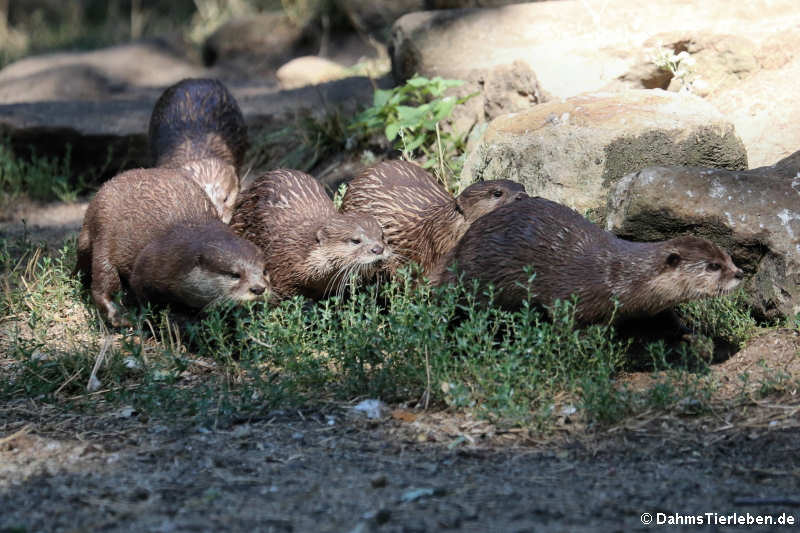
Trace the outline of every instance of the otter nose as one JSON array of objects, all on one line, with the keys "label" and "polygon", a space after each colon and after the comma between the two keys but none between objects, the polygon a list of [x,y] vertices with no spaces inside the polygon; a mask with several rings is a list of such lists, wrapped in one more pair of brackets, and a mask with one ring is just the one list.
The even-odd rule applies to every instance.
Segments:
[{"label": "otter nose", "polygon": [[742,280],[744,277],[744,272],[740,269],[737,268],[737,269],[734,275],[735,279],[740,280]]},{"label": "otter nose", "polygon": [[251,293],[255,294],[256,295],[262,295],[265,291],[265,287],[263,286],[254,286],[249,289]]},{"label": "otter nose", "polygon": [[375,245],[371,250],[372,253],[378,255],[384,252],[384,247],[380,245]]}]

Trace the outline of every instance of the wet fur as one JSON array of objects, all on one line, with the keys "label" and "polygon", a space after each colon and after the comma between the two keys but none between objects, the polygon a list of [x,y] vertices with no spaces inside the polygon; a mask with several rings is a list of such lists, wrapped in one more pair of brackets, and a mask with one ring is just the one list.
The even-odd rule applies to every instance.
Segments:
[{"label": "wet fur", "polygon": [[[569,299],[574,293],[578,298],[576,317],[583,322],[597,322],[617,318],[654,315],[684,301],[722,294],[736,288],[743,274],[733,263],[729,255],[711,242],[695,237],[687,236],[656,243],[638,243],[623,240],[591,223],[574,211],[562,205],[540,198],[527,198],[498,209],[476,221],[449,255],[439,265],[432,276],[433,284],[452,283],[460,274],[466,282],[477,278],[483,287],[492,283],[498,292],[495,302],[505,308],[516,309],[528,298],[528,288],[533,302],[548,307],[556,300]],[[530,283],[524,269],[528,265],[536,276]],[[719,270],[709,271],[708,264],[720,264]],[[620,303],[615,315],[614,300]]]},{"label": "wet fur", "polygon": [[149,123],[149,143],[151,156],[155,166],[178,166],[197,159],[218,158],[235,168],[238,175],[241,169],[248,146],[247,129],[242,112],[233,96],[218,79],[185,79],[165,90],[155,104]]},{"label": "wet fur", "polygon": [[[342,212],[366,213],[375,216],[382,227],[387,241],[398,258],[387,265],[387,270],[393,272],[404,262],[414,262],[421,266],[424,273],[429,273],[440,260],[458,241],[471,224],[481,216],[524,195],[524,188],[519,184],[506,180],[480,182],[472,185],[455,198],[429,173],[418,165],[404,161],[385,161],[368,168],[350,181],[342,203]],[[494,191],[500,191],[503,195],[500,199],[493,196]]]},{"label": "wet fur", "polygon": [[85,280],[90,283],[93,301],[113,325],[122,325],[122,317],[110,298],[121,288],[121,281],[129,279],[138,253],[152,240],[165,234],[172,225],[183,223],[207,223],[218,219],[217,211],[208,197],[192,179],[178,169],[137,169],[123,172],[104,184],[89,204],[78,240],[77,261],[76,269],[82,273]]},{"label": "wet fur", "polygon": [[178,305],[198,309],[224,301],[246,301],[258,298],[269,291],[269,277],[265,273],[265,263],[261,251],[252,243],[236,235],[227,224],[215,220],[201,225],[180,224],[172,227],[166,234],[151,241],[137,256],[130,281],[131,287],[141,302],[148,301]]},{"label": "wet fur", "polygon": [[[352,275],[360,277],[369,273],[375,262],[388,259],[390,252],[383,239],[382,229],[374,218],[367,215],[338,213],[319,182],[307,174],[292,170],[275,170],[260,176],[239,197],[231,223],[235,232],[259,246],[264,253],[274,292],[279,297],[284,298],[299,294],[314,298],[320,298],[332,293],[340,293]],[[359,246],[351,244],[351,237],[363,241]]]}]

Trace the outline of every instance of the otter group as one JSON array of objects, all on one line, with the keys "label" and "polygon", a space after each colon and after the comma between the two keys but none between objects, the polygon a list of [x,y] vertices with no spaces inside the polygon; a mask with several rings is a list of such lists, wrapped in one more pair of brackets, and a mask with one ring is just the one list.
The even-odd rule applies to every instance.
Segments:
[{"label": "otter group", "polygon": [[301,171],[284,169],[265,172],[240,192],[240,176],[247,147],[247,130],[239,105],[218,80],[186,79],[167,89],[157,101],[150,120],[149,141],[154,167],[123,172],[105,183],[89,205],[79,237],[77,269],[91,285],[92,298],[104,317],[115,327],[129,324],[113,301],[113,294],[127,284],[141,302],[154,301],[198,310],[216,302],[302,296],[317,299],[341,292],[349,280],[367,278],[381,272],[391,278],[404,263],[416,263],[433,285],[443,285],[461,278],[497,288],[496,303],[508,309],[518,308],[526,299],[547,309],[557,300],[578,295],[577,318],[586,322],[656,314],[683,301],[726,293],[738,285],[743,275],[726,252],[703,238],[683,237],[659,243],[636,243],[618,239],[563,205],[527,195],[520,184],[506,180],[479,181],[454,198],[431,174],[412,162],[386,161],[368,168],[351,180],[338,211],[318,181]]}]

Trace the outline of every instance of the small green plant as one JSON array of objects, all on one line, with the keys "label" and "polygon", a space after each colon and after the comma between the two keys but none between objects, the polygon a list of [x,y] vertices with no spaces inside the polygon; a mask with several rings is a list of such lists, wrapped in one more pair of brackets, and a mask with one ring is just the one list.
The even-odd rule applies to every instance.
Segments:
[{"label": "small green plant", "polygon": [[307,172],[312,170],[319,162],[345,151],[351,151],[357,149],[358,141],[347,126],[349,118],[343,115],[340,109],[331,109],[320,115],[304,114],[296,117],[293,125],[275,131],[267,129],[255,133],[247,156],[248,164],[251,168],[292,168]]},{"label": "small green plant", "polygon": [[33,200],[42,201],[48,201],[59,200],[65,202],[74,202],[77,198],[79,193],[86,189],[86,184],[82,176],[78,176],[76,184],[71,181],[71,150],[68,145],[64,158],[49,158],[33,154],[29,161],[19,157],[14,153],[7,139],[0,142],[0,205],[7,205],[12,201],[24,194]]},{"label": "small green plant", "polygon": [[739,289],[728,295],[685,303],[678,306],[678,312],[688,327],[695,333],[726,342],[737,348],[742,347],[758,330],[758,324],[750,313],[747,303],[747,296],[743,289]]},{"label": "small green plant", "polygon": [[444,165],[453,165],[463,153],[465,148],[464,136],[441,128],[441,123],[449,117],[456,106],[462,104],[473,95],[458,98],[444,95],[447,90],[462,85],[464,81],[443,79],[439,76],[431,79],[416,75],[403,85],[387,90],[376,90],[373,97],[373,104],[355,117],[349,128],[368,136],[380,132],[399,150],[406,154],[422,159],[422,165],[426,168],[437,168],[441,172]]}]

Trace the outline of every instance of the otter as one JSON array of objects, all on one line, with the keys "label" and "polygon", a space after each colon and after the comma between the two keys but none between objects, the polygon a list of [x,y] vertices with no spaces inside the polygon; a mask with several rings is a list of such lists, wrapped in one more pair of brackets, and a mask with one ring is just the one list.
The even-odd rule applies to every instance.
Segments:
[{"label": "otter", "polygon": [[[218,239],[220,221],[213,203],[198,185],[187,175],[176,169],[155,168],[130,170],[117,175],[102,186],[87,208],[78,242],[76,271],[82,274],[84,281],[91,284],[92,299],[104,317],[114,326],[130,325],[112,300],[113,294],[122,288],[122,282],[129,282],[139,253],[154,240],[162,237],[177,225],[197,226],[198,234],[203,235],[202,227]],[[183,257],[175,249],[162,258],[163,263],[173,265],[184,261],[194,265],[194,256]],[[231,268],[242,258],[228,255]],[[146,287],[148,277],[142,275],[137,286]],[[232,231],[228,230],[230,239],[240,239]],[[186,247],[191,253],[194,248]],[[256,276],[248,275],[247,280]]]},{"label": "otter", "polygon": [[386,270],[393,274],[403,261],[416,262],[422,269],[423,274],[428,274],[440,260],[459,240],[475,220],[501,206],[527,196],[522,185],[509,180],[495,180],[479,182],[471,185],[455,198],[429,173],[417,164],[396,160],[379,163],[364,170],[349,183],[342,202],[341,211],[347,213],[367,213],[374,216],[383,228],[387,242],[395,254],[395,259],[386,265]]},{"label": "otter", "polygon": [[208,196],[214,206],[221,220],[226,223],[230,221],[238,194],[239,188],[239,180],[234,167],[216,158],[208,158],[185,162],[177,168],[182,171],[194,180]]},{"label": "otter", "polygon": [[221,81],[214,79],[189,79],[182,80],[166,89],[158,99],[151,114],[149,125],[149,148],[155,166],[179,166],[187,162],[200,159],[217,158],[234,167],[237,176],[241,169],[248,146],[247,129],[243,115],[236,101]]},{"label": "otter", "polygon": [[162,236],[154,239],[137,254],[129,284],[141,303],[147,301],[170,304],[199,309],[224,301],[249,301],[262,296],[269,289],[269,277],[261,251],[252,243],[235,235],[229,227],[220,221],[212,221],[201,225],[177,224]]},{"label": "otter", "polygon": [[441,261],[430,278],[434,286],[452,282],[460,275],[467,282],[476,278],[483,287],[492,284],[496,289],[495,303],[506,309],[515,310],[527,299],[548,309],[555,301],[577,296],[576,319],[585,323],[653,316],[685,301],[724,294],[738,286],[744,275],[728,254],[713,243],[699,237],[685,236],[661,242],[643,243],[623,240],[593,224],[568,207],[539,197],[529,197],[489,213],[475,222],[448,256]]},{"label": "otter", "polygon": [[280,298],[286,298],[299,294],[316,300],[335,292],[340,294],[353,273],[358,278],[369,275],[376,264],[391,257],[391,252],[384,239],[381,227],[372,216],[361,214],[345,214],[337,212],[332,202],[316,179],[300,171],[283,169],[268,172],[256,178],[252,184],[240,194],[230,225],[236,233],[258,245],[264,253],[271,278],[273,293]]}]

